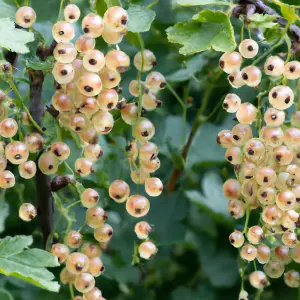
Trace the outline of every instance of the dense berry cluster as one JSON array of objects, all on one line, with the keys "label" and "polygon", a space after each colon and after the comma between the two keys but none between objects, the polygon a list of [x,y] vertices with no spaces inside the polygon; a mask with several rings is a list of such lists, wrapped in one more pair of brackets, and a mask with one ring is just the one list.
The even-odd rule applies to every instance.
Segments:
[{"label": "dense berry cluster", "polygon": [[[143,115],[147,111],[152,111],[163,103],[157,99],[157,93],[166,86],[165,78],[158,72],[151,71],[156,65],[156,58],[151,51],[144,49],[134,56],[134,65],[138,71],[138,79],[130,81],[129,92],[135,98],[130,103],[123,98],[119,101],[121,76],[130,66],[130,57],[124,52],[120,50],[118,45],[126,33],[128,20],[128,12],[119,6],[108,8],[103,17],[92,13],[85,16],[82,20],[83,35],[79,36],[73,45],[72,41],[75,36],[74,23],[80,19],[80,10],[75,4],[68,4],[64,10],[64,20],[56,22],[52,29],[53,38],[57,43],[53,52],[55,62],[52,72],[56,85],[56,91],[52,98],[52,104],[57,114],[59,125],[74,134],[78,134],[83,146],[82,156],[76,159],[74,169],[78,177],[85,177],[93,173],[93,165],[103,154],[102,146],[98,144],[98,136],[110,133],[114,125],[112,110],[119,110],[122,119],[132,127],[133,139],[126,148],[132,181],[136,184],[144,185],[146,194],[153,198],[162,194],[163,184],[159,178],[150,176],[161,166],[158,156],[158,147],[150,141],[155,133],[154,124]],[[94,230],[94,242],[85,242],[81,230],[67,232],[64,242],[52,245],[51,251],[65,267],[61,272],[60,279],[63,284],[74,284],[77,291],[84,295],[74,299],[95,300],[104,300],[101,291],[95,287],[95,279],[105,271],[100,257],[102,249],[113,237],[113,229],[107,222],[107,213],[99,204],[100,197],[97,191],[91,188],[85,189],[73,176],[72,183],[74,181],[80,194],[80,202],[86,210],[86,225]],[[40,132],[28,132],[23,136],[22,129],[15,120],[22,120],[24,125],[29,125],[33,121],[29,111],[19,113],[15,118],[8,117],[7,108],[9,100],[2,90],[0,94],[1,114],[0,133],[5,142],[0,143],[0,187],[5,190],[15,185],[15,175],[6,169],[8,162],[18,166],[19,175],[25,179],[34,178],[38,168],[44,175],[55,176],[61,164],[65,163],[70,168],[66,161],[72,152],[67,144],[60,140],[50,142]],[[133,217],[140,218],[146,215],[150,208],[150,202],[145,196],[131,193],[129,185],[121,179],[117,179],[109,185],[109,195],[116,203],[126,203],[126,210]],[[144,240],[138,247],[138,252],[141,258],[148,259],[155,255],[158,247],[147,237],[154,227],[142,220],[136,224],[134,229],[138,238]],[[36,16],[34,10],[29,7],[21,7],[16,14],[16,23],[23,28],[28,28],[35,22]],[[19,210],[20,219],[30,221],[37,216],[37,209],[30,203],[23,203]],[[111,49],[105,54],[95,49],[96,41],[101,36],[108,45],[116,45],[116,49]],[[149,72],[145,77],[145,81],[141,81],[145,72]],[[38,157],[36,165],[33,157]]]},{"label": "dense berry cluster", "polygon": [[[297,229],[299,225],[300,197],[300,111],[294,111],[289,124],[286,110],[293,105],[295,96],[294,92],[286,83],[290,80],[300,79],[300,65],[298,61],[285,62],[278,56],[271,56],[266,59],[264,66],[264,73],[270,77],[270,88],[265,92],[259,93],[257,98],[259,102],[257,107],[250,103],[241,101],[240,97],[234,93],[226,95],[222,106],[228,113],[235,113],[238,123],[230,130],[222,130],[217,137],[217,142],[226,150],[225,159],[234,166],[236,179],[228,179],[224,184],[223,189],[225,196],[229,199],[228,208],[231,216],[236,219],[243,218],[246,214],[246,222],[243,232],[236,230],[230,235],[229,240],[233,246],[240,249],[240,256],[247,262],[254,261],[255,271],[251,273],[249,279],[252,286],[258,289],[262,289],[269,284],[269,278],[279,278],[284,274],[285,283],[291,287],[299,287],[300,281],[300,274],[289,267],[289,263],[293,262],[300,263],[300,244],[297,239]],[[246,39],[239,46],[239,52],[226,53],[219,59],[220,67],[228,74],[228,81],[234,89],[245,85],[258,88],[262,78],[262,73],[259,67],[252,64],[242,68],[243,58],[254,58],[258,53],[259,49],[258,45],[254,40]],[[250,212],[257,209],[260,213],[260,219],[258,224],[248,228],[248,223]],[[261,99],[265,94],[268,99],[262,118]],[[246,291],[242,290],[239,299],[249,299]],[[256,261],[262,266],[260,270],[256,270]],[[263,121],[265,126],[260,128]]]}]

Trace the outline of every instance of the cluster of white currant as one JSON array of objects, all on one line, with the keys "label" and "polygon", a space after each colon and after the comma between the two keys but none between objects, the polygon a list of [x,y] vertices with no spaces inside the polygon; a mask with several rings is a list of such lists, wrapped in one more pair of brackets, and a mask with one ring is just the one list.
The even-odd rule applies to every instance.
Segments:
[{"label": "cluster of white currant", "polygon": [[[248,220],[243,231],[235,230],[229,237],[230,242],[234,247],[239,248],[241,257],[248,262],[257,260],[263,267],[263,271],[257,270],[251,273],[249,278],[252,286],[258,289],[263,289],[269,282],[269,278],[279,278],[284,274],[285,283],[290,287],[299,288],[300,276],[298,272],[287,267],[292,260],[300,264],[300,244],[297,239],[296,229],[298,224],[300,208],[300,112],[295,110],[291,119],[291,127],[284,123],[286,116],[285,110],[294,104],[294,91],[289,87],[282,84],[289,80],[300,79],[300,64],[297,60],[285,63],[279,56],[272,56],[267,58],[264,65],[264,73],[272,78],[273,85],[268,93],[269,107],[264,113],[265,126],[259,129],[259,137],[254,137],[250,125],[257,121],[259,125],[262,121],[260,103],[258,109],[250,103],[242,103],[240,97],[235,94],[227,94],[222,105],[228,113],[236,113],[236,117],[239,123],[230,130],[222,130],[217,137],[217,142],[226,149],[225,159],[234,166],[237,179],[229,179],[224,183],[223,190],[225,195],[229,200],[228,208],[232,217],[236,219],[242,218],[247,213],[247,221],[251,210],[260,209],[261,213],[260,224],[248,228]],[[254,40],[246,39],[239,46],[239,52],[226,53],[219,59],[220,67],[228,74],[228,81],[235,89],[245,85],[252,87],[258,87],[261,81],[262,74],[259,68],[253,65],[247,66],[240,71],[242,63],[242,58],[254,58],[260,49]],[[242,290],[239,299],[248,299],[248,293]]]},{"label": "cluster of white currant", "polygon": [[[149,176],[161,166],[158,156],[158,147],[150,141],[156,132],[153,123],[141,115],[142,110],[151,111],[160,106],[161,102],[155,95],[166,86],[165,78],[158,72],[150,72],[142,82],[142,73],[150,71],[156,64],[156,58],[150,50],[143,50],[134,56],[134,65],[140,74],[139,79],[130,82],[129,90],[131,95],[137,98],[137,102],[128,103],[124,98],[119,101],[119,87],[121,76],[130,66],[130,57],[121,50],[110,50],[105,56],[100,50],[95,50],[96,38],[102,36],[105,42],[111,45],[120,43],[125,34],[128,21],[128,13],[121,7],[111,7],[105,12],[103,20],[99,15],[89,14],[82,19],[83,34],[76,41],[74,46],[71,42],[75,35],[74,23],[80,19],[80,10],[75,4],[68,4],[64,10],[64,21],[57,22],[52,29],[53,37],[57,44],[53,53],[56,61],[52,73],[57,84],[57,90],[52,98],[52,105],[59,113],[58,118],[60,125],[79,135],[84,147],[81,158],[75,160],[75,171],[82,177],[88,176],[93,170],[93,165],[103,154],[102,148],[98,143],[98,134],[107,134],[113,129],[114,119],[110,111],[114,109],[120,109],[122,120],[132,126],[132,134],[134,138],[126,148],[131,174],[132,181],[137,184],[144,184],[146,193],[153,197],[159,196],[164,188],[160,178]],[[101,291],[95,287],[95,277],[100,276],[105,270],[100,256],[101,248],[113,237],[113,229],[107,222],[107,214],[98,204],[100,196],[94,189],[89,188],[81,190],[80,203],[86,208],[86,224],[94,230],[94,238],[98,243],[83,243],[83,237],[79,230],[67,232],[65,243],[57,243],[52,246],[51,252],[58,257],[59,263],[67,263],[60,276],[63,284],[73,284],[83,296],[77,296],[75,300],[104,300]],[[9,118],[4,108],[1,112],[0,135],[6,139],[10,139],[9,143],[0,143],[0,187],[6,189],[14,186],[15,182],[14,174],[6,169],[7,161],[19,166],[19,175],[27,180],[35,176],[37,168],[35,161],[28,160],[30,153],[39,154],[38,167],[44,175],[55,175],[60,164],[70,156],[70,147],[62,141],[57,141],[46,147],[43,135],[36,132],[28,133],[23,137],[21,129],[14,118]],[[118,203],[126,202],[126,209],[129,214],[137,218],[145,216],[150,208],[150,202],[146,197],[137,194],[131,195],[129,185],[121,180],[116,180],[109,186],[109,196]],[[138,238],[144,240],[138,247],[139,255],[145,259],[151,258],[157,251],[157,246],[147,238],[153,227],[144,220],[136,224],[135,229]],[[36,15],[32,7],[21,7],[16,14],[16,23],[23,28],[29,28],[36,21]],[[37,214],[36,208],[30,203],[25,203],[20,206],[19,215],[23,221],[31,221]],[[30,125],[30,116],[22,112],[23,125]],[[1,106],[6,100],[6,95],[1,91],[0,96]],[[14,141],[13,137],[19,132],[22,141]],[[74,253],[69,249],[77,249]]]}]

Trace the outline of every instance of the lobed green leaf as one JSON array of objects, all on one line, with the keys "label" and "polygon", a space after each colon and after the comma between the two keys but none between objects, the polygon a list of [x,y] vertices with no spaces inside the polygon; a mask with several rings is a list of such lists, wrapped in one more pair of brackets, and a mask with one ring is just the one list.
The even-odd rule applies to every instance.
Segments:
[{"label": "lobed green leaf", "polygon": [[151,25],[154,20],[156,15],[154,11],[145,7],[138,5],[130,5],[127,11],[128,13],[128,28],[127,26],[128,31],[139,33],[137,32],[145,32],[150,30]]}]

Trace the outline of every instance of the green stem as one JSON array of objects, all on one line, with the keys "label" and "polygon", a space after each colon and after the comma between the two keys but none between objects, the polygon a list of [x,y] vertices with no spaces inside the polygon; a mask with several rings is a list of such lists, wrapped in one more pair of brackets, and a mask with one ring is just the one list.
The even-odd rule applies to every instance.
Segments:
[{"label": "green stem", "polygon": [[253,262],[254,270],[257,271],[257,267],[256,262],[254,259]]},{"label": "green stem", "polygon": [[60,18],[61,13],[63,8],[64,2],[64,0],[61,0],[59,10],[58,16],[57,20],[61,19]]},{"label": "green stem", "polygon": [[78,204],[82,203],[81,202],[81,200],[79,200],[75,202],[66,207],[65,208],[66,212],[67,211]]},{"label": "green stem", "polygon": [[240,37],[241,43],[244,39],[244,30],[245,24],[243,19],[241,30]]},{"label": "green stem", "polygon": [[187,122],[187,111],[188,107],[187,104],[189,93],[190,84],[189,83],[184,87],[183,98],[184,102],[183,113],[183,129],[182,142],[183,146],[186,141]]},{"label": "green stem", "polygon": [[246,219],[243,231],[244,235],[247,231],[248,226],[250,215],[250,208],[248,202],[246,204]]},{"label": "green stem", "polygon": [[31,115],[29,110],[26,105],[25,105],[21,96],[13,80],[12,79],[8,79],[8,82],[12,90],[14,91],[18,101],[21,106],[22,104],[22,106],[24,110],[27,114],[29,119],[35,128],[39,131],[44,134],[44,132],[40,126],[35,122]]},{"label": "green stem", "polygon": [[149,4],[146,8],[150,9],[151,8],[156,5],[159,1],[160,0],[155,0],[155,1]]},{"label": "green stem", "polygon": [[260,300],[261,295],[263,291],[262,289],[258,290],[257,290],[254,300]]},{"label": "green stem", "polygon": [[69,288],[71,297],[71,300],[73,300],[75,297],[74,293],[73,284],[69,284]]},{"label": "green stem", "polygon": [[181,98],[171,86],[168,82],[166,82],[167,86],[167,87],[169,90],[180,104],[183,108],[185,108],[185,104],[183,100]]},{"label": "green stem", "polygon": [[141,55],[141,70],[139,70],[137,79],[138,83],[138,89],[139,93],[138,102],[138,118],[140,118],[142,110],[142,82],[141,84],[142,78],[142,73],[144,66],[144,43],[140,34],[138,33],[136,33],[137,38],[139,42]]},{"label": "green stem", "polygon": [[66,167],[71,173],[73,176],[75,175],[73,170],[69,164],[68,165],[67,161],[64,161],[64,163]]},{"label": "green stem", "polygon": [[20,5],[17,0],[14,0],[14,2],[17,8],[19,9],[20,7]]}]

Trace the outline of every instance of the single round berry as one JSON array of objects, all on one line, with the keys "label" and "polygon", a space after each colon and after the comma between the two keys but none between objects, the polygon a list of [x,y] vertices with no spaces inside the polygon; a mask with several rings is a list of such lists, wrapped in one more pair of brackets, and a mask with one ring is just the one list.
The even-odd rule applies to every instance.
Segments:
[{"label": "single round berry", "polygon": [[264,121],[265,121],[267,126],[270,127],[277,127],[282,125],[285,120],[285,115],[284,111],[278,110],[274,108],[268,108],[266,112],[264,114]]},{"label": "single round berry", "polygon": [[257,255],[257,250],[254,246],[250,244],[247,244],[242,247],[240,254],[242,258],[248,261],[254,261]]},{"label": "single round berry", "polygon": [[[18,166],[19,173],[22,178],[26,179],[30,179],[34,177],[36,173],[37,169],[36,164],[34,161],[26,161],[22,163]],[[0,163],[1,165],[1,161],[0,159]]]},{"label": "single round berry", "polygon": [[222,130],[222,131],[218,133],[216,140],[219,145],[224,148],[230,148],[234,146],[233,140],[233,136],[231,131],[229,130]]},{"label": "single round berry", "polygon": [[[70,253],[69,249],[65,244],[57,243],[52,245],[50,252],[58,258],[58,262],[61,264],[65,262],[67,259]],[[67,273],[66,275],[68,275]]]},{"label": "single round berry", "polygon": [[102,18],[98,15],[91,13],[90,13],[83,18],[82,23],[82,29],[86,36],[92,38],[97,38],[101,36],[104,28],[104,24]]},{"label": "single round berry", "polygon": [[257,55],[259,48],[257,42],[251,39],[246,39],[242,41],[239,46],[239,51],[242,56],[246,58],[253,58]]},{"label": "single round berry", "polygon": [[262,216],[262,220],[266,223],[272,226],[276,225],[280,222],[279,221],[283,214],[281,210],[276,206],[278,205],[268,205],[263,209]]},{"label": "single round berry", "polygon": [[0,172],[0,188],[5,189],[12,188],[15,184],[15,177],[13,173],[7,170]]},{"label": "single round berry", "polygon": [[152,197],[156,197],[160,195],[162,193],[163,189],[163,184],[161,180],[159,178],[155,177],[150,177],[152,178],[147,178],[145,181],[145,190],[148,195]]},{"label": "single round berry", "polygon": [[227,94],[223,102],[223,107],[227,112],[232,113],[236,113],[239,109],[241,105],[241,100],[239,96],[235,94]]},{"label": "single round berry", "polygon": [[74,26],[70,23],[65,21],[60,21],[55,24],[54,24],[52,29],[52,33],[54,40],[58,43],[67,43],[71,41],[74,38],[75,34]]},{"label": "single round berry", "polygon": [[29,155],[29,151],[26,145],[22,142],[16,141],[14,141],[5,146],[5,155],[8,160],[13,164],[19,165],[20,164],[26,161],[27,161]]},{"label": "single round berry", "polygon": [[265,273],[261,271],[254,271],[256,272],[252,272],[249,277],[250,284],[255,288],[258,289],[262,289],[268,284],[268,280],[267,277]]},{"label": "single round berry", "polygon": [[247,238],[250,243],[253,244],[257,245],[261,243],[264,239],[264,234],[263,229],[259,226],[254,226],[250,227],[247,234]]},{"label": "single round berry", "polygon": [[53,95],[52,100],[52,104],[57,111],[62,112],[66,112],[71,111],[74,107],[72,100],[70,96],[70,95],[58,91]]},{"label": "single round berry", "polygon": [[58,43],[55,48],[53,52],[53,54],[56,60],[61,63],[71,63],[75,60],[77,55],[77,51],[75,47],[72,43]]},{"label": "single round berry", "polygon": [[83,35],[78,37],[75,43],[75,47],[78,52],[83,53],[87,53],[95,48],[95,43],[96,45],[95,39],[87,36],[85,35]]},{"label": "single round berry", "polygon": [[135,104],[137,103],[128,103],[130,104],[126,104],[121,110],[121,116],[123,120],[126,124],[131,125],[135,124],[138,117],[138,106]]},{"label": "single round berry", "polygon": [[109,241],[112,238],[113,234],[113,229],[110,225],[106,223],[103,227],[99,227],[94,230],[94,237],[98,242],[105,243]]},{"label": "single round berry", "polygon": [[68,268],[63,268],[61,272],[60,273],[60,281],[61,283],[66,285],[67,284],[73,284],[75,280],[76,275],[71,273],[66,269]]},{"label": "single round berry", "polygon": [[102,294],[100,290],[99,289],[95,287],[94,289],[93,289],[89,292],[84,294],[83,296],[83,300],[105,300],[102,296]]},{"label": "single round berry", "polygon": [[72,23],[73,23],[79,20],[80,16],[80,9],[74,4],[69,4],[65,7],[64,12],[64,16],[66,21]]},{"label": "single round berry", "polygon": [[140,257],[141,257],[148,260],[149,259],[153,257],[157,252],[158,250],[156,246],[153,242],[149,241],[146,241],[139,245],[138,250]]},{"label": "single round berry", "polygon": [[107,214],[101,207],[97,206],[87,209],[86,214],[86,219],[88,226],[95,229],[96,228],[98,228],[103,227],[107,219]]},{"label": "single round berry", "polygon": [[135,228],[135,230],[134,228],[136,234],[139,239],[147,239],[149,235],[150,232],[153,231],[153,227],[148,223],[144,221],[143,221],[136,223]]},{"label": "single round berry", "polygon": [[260,69],[255,66],[249,66],[247,67],[246,67],[241,71],[243,80],[245,84],[251,87],[256,87],[260,84],[262,75]]},{"label": "single round berry", "polygon": [[[134,60],[134,66],[135,66],[137,70],[144,72],[150,71],[152,68],[156,66],[157,62],[156,63],[156,58],[152,51],[146,49],[142,51],[144,52],[139,52],[135,55]],[[143,68],[142,65],[142,61],[143,63]]]},{"label": "single round berry", "polygon": [[130,194],[130,188],[128,184],[125,181],[121,180],[114,180],[116,181],[112,182],[109,188],[109,195],[112,199],[118,203],[122,203],[126,201],[128,198]]},{"label": "single round berry", "polygon": [[91,274],[87,273],[82,273],[78,275],[77,275],[75,279],[74,285],[77,291],[81,293],[87,293],[91,291],[95,286],[95,280],[93,276]]},{"label": "single round berry", "polygon": [[118,102],[119,98],[118,93],[113,89],[106,89],[101,91],[97,98],[97,102],[100,109],[104,111],[109,111],[115,108]]},{"label": "single round berry", "polygon": [[133,196],[129,197],[126,203],[126,209],[128,213],[132,216],[137,218],[145,216],[148,212],[150,208],[150,204],[149,200],[145,197],[141,195],[131,195]]},{"label": "single round berry", "polygon": [[105,25],[102,35],[103,39],[106,43],[111,45],[116,44],[122,43],[121,42],[123,38],[127,33],[127,31],[125,27],[121,32],[117,32],[113,31],[109,28],[106,26]]},{"label": "single round berry", "polygon": [[105,270],[105,266],[104,268],[102,260],[98,257],[94,257],[90,259],[89,267],[88,272],[94,276],[95,277],[99,277]]},{"label": "single round berry", "polygon": [[243,233],[237,230],[234,231],[234,232],[230,234],[229,239],[230,243],[236,248],[240,248],[244,243],[245,240],[244,237]]},{"label": "single round berry", "polygon": [[78,248],[82,245],[83,237],[80,232],[76,231],[70,231],[67,236],[66,239],[66,243],[70,248],[74,248],[74,249]]},{"label": "single round berry", "polygon": [[16,23],[20,26],[24,28],[29,28],[35,23],[36,19],[36,14],[34,10],[31,7],[26,6],[20,7],[16,13],[15,19],[16,17]]},{"label": "single round berry", "polygon": [[62,84],[67,84],[71,82],[74,79],[75,73],[74,69],[71,63],[67,64],[56,62],[53,68],[52,73],[57,83]]},{"label": "single round berry", "polygon": [[294,99],[294,94],[291,88],[287,86],[282,85],[280,86],[276,86],[271,89],[268,96],[270,104],[275,108],[279,110],[284,110],[288,108],[293,105]]},{"label": "single round berry", "polygon": [[256,120],[257,116],[257,110],[255,106],[253,104],[245,102],[240,105],[236,113],[236,117],[238,121],[242,124],[246,124],[250,125]]},{"label": "single round berry", "polygon": [[241,201],[237,200],[233,199],[235,200],[230,200],[228,204],[228,210],[230,214],[234,219],[238,219],[243,217],[245,215],[245,211],[246,209],[245,204]]},{"label": "single round berry", "polygon": [[70,272],[73,274],[78,275],[80,274],[88,271],[89,264],[89,260],[87,256],[81,253],[76,252],[72,252],[68,257],[66,262],[66,266],[69,272]]},{"label": "single round berry", "polygon": [[93,162],[85,158],[80,158],[75,161],[75,167],[76,173],[80,175],[81,177],[85,177],[89,175],[93,172]]},{"label": "single round berry", "polygon": [[234,165],[238,165],[242,163],[243,157],[241,150],[239,147],[234,147],[227,149],[227,151],[225,153],[225,157],[228,162]]},{"label": "single round berry", "polygon": [[18,125],[15,119],[9,118],[5,118],[7,119],[2,120],[0,124],[0,135],[3,137],[7,138],[11,138],[16,135],[16,134],[18,130]]},{"label": "single round berry", "polygon": [[242,63],[242,56],[237,52],[230,52],[232,53],[226,52],[221,57],[219,61],[219,65],[222,70],[228,74],[230,74],[235,71],[240,69],[240,67]]},{"label": "single round berry", "polygon": [[119,6],[114,6],[109,8],[108,8],[104,15],[104,19],[105,27],[106,27],[112,31],[116,32],[120,32],[124,30],[126,28],[128,20],[128,14],[126,10]]},{"label": "single round berry", "polygon": [[99,73],[100,76],[102,81],[103,87],[106,89],[111,89],[117,87],[121,81],[121,76],[119,72],[115,70],[110,69],[106,67],[104,67]]},{"label": "single round berry", "polygon": [[271,256],[271,252],[270,248],[266,245],[264,244],[260,244],[257,248],[257,254],[256,258],[260,264],[265,264],[269,262]]},{"label": "single round berry", "polygon": [[283,74],[286,78],[290,80],[294,80],[299,79],[300,75],[300,63],[297,61],[290,61],[292,62],[288,62],[284,67],[284,71]]},{"label": "single round berry", "polygon": [[281,262],[277,260],[273,259],[271,259],[268,263],[264,265],[264,271],[268,277],[269,276],[271,278],[279,278],[283,275],[285,268],[284,264]]},{"label": "single round berry", "polygon": [[109,112],[100,110],[92,117],[92,123],[95,129],[98,133],[104,134],[108,134],[112,129],[114,124],[114,120],[112,115]]},{"label": "single round berry", "polygon": [[288,270],[284,275],[284,281],[286,285],[292,288],[298,288],[300,284],[300,273],[295,270]]},{"label": "single round berry", "polygon": [[84,157],[92,161],[96,161],[102,157],[103,156],[103,152],[102,147],[98,144],[90,144],[84,147],[84,151],[83,153]]},{"label": "single round berry", "polygon": [[84,54],[83,61],[83,65],[85,69],[89,72],[99,72],[105,65],[105,57],[101,51],[97,50],[90,50]]},{"label": "single round berry", "polygon": [[86,73],[78,79],[77,85],[80,92],[81,93],[86,96],[92,96],[92,97],[97,95],[101,92],[102,88],[102,82],[100,78],[97,74],[93,73]]},{"label": "single round berry", "polygon": [[119,50],[112,50],[108,52],[105,57],[106,63],[106,67],[112,70],[115,70],[121,73],[126,71],[130,65],[130,59],[128,55],[124,52]]},{"label": "single round berry", "polygon": [[145,118],[141,118],[134,124],[133,129],[133,135],[138,141],[142,142],[146,142],[148,141],[154,136],[155,132],[155,128],[152,122],[149,120]]},{"label": "single round berry", "polygon": [[[100,256],[102,252],[100,246],[96,244],[90,243],[85,243],[81,248],[81,252],[87,256],[90,260],[90,266],[91,264],[91,259]],[[89,271],[91,274],[90,270]]]},{"label": "single round berry", "polygon": [[151,92],[155,94],[159,91],[163,89],[167,86],[166,81],[164,77],[161,73],[157,72],[150,72],[147,76],[145,81],[145,85]]},{"label": "single round berry", "polygon": [[36,216],[37,215],[37,211],[35,207],[30,203],[24,203],[20,206],[19,211],[19,217],[24,221],[29,222],[33,220]]},{"label": "single round berry", "polygon": [[59,160],[56,158],[58,157],[51,152],[49,150],[48,152],[44,152],[40,157],[38,161],[38,164],[39,168],[43,174],[48,175],[50,175],[56,173],[58,169],[59,164]]},{"label": "single round berry", "polygon": [[267,75],[272,76],[279,76],[283,74],[284,68],[284,62],[280,57],[276,56],[270,56],[266,61],[264,65],[264,70]]},{"label": "single round berry", "polygon": [[44,139],[42,135],[38,133],[33,132],[26,135],[25,134],[24,141],[24,142],[28,149],[30,153],[36,153],[42,150],[44,145]]},{"label": "single round berry", "polygon": [[69,157],[70,153],[70,149],[68,145],[62,142],[56,142],[52,144],[51,143],[50,149],[51,153],[52,151],[54,155],[57,156],[58,159],[62,161],[66,160]]}]

